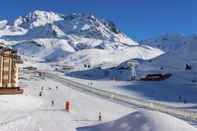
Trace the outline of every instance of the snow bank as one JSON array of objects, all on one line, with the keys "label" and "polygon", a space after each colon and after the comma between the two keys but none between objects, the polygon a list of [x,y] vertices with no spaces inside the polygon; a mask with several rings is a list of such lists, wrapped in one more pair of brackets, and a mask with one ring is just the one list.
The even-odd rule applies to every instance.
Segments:
[{"label": "snow bank", "polygon": [[145,111],[138,111],[130,114],[117,120],[110,122],[93,126],[79,128],[76,130],[81,131],[197,131],[197,129],[196,129],[187,123],[181,120],[163,113],[155,112],[151,111],[147,111],[143,110]]}]

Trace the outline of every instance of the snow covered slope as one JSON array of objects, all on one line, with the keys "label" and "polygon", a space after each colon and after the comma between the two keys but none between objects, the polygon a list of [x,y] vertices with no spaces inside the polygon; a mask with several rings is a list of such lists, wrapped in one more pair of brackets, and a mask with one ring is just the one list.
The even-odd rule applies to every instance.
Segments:
[{"label": "snow covered slope", "polygon": [[165,34],[155,38],[152,38],[141,41],[141,44],[149,45],[153,47],[158,48],[166,52],[170,52],[175,50],[179,48],[188,43],[188,40],[189,38],[181,34],[177,33],[168,33],[170,34]]},{"label": "snow covered slope", "polygon": [[110,122],[93,126],[78,128],[78,131],[196,131],[196,128],[193,127],[187,123],[174,117],[162,113],[150,111],[144,111],[138,111],[130,114],[117,120]]},{"label": "snow covered slope", "polygon": [[[38,38],[55,38],[63,37],[67,38],[68,37],[66,36],[71,34],[77,36],[88,38],[92,38],[122,43],[130,45],[138,45],[138,43],[129,38],[118,29],[113,22],[106,21],[97,19],[94,15],[90,14],[80,14],[82,13],[76,14],[74,13],[70,15],[56,14],[58,13],[42,11],[37,10],[28,14],[25,16],[21,16],[13,22],[14,27],[20,27],[28,30],[27,34],[20,36],[21,39]],[[6,37],[6,35],[4,38],[13,40],[19,38],[15,37]]]},{"label": "snow covered slope", "polygon": [[[42,11],[37,10],[26,15],[18,17],[14,22],[10,22],[4,21],[0,22],[0,39],[6,41],[16,49],[18,50],[20,54],[27,60],[31,60],[39,62],[63,62],[74,65],[92,64],[93,66],[108,62],[118,64],[124,61],[132,58],[147,59],[153,58],[158,56],[164,53],[160,50],[146,46],[141,46],[135,41],[128,37],[118,29],[114,23],[110,21],[103,20],[96,18],[93,14],[89,14],[75,13],[69,15],[65,15],[52,12]],[[10,29],[15,29],[14,31]]]},{"label": "snow covered slope", "polygon": [[[171,73],[172,75],[172,77],[165,82],[169,83],[175,87],[175,86],[179,87],[179,86],[187,88],[190,87],[196,87],[197,77],[197,38],[194,34],[194,36],[190,37],[190,40],[188,40],[187,44],[184,45],[178,49],[172,52],[169,52],[161,56],[150,61],[146,61],[141,63],[138,67],[137,70],[138,74],[142,74],[144,75],[148,73]],[[191,69],[190,70],[186,70],[186,65],[190,65],[191,67]]]},{"label": "snow covered slope", "polygon": [[152,48],[147,46],[135,46],[121,50],[113,51],[104,50],[100,49],[88,49],[79,51],[70,55],[65,59],[66,63],[72,63],[72,65],[75,65],[82,66],[85,64],[87,64],[91,66],[92,67],[107,63],[114,63],[114,65],[117,65],[129,59],[134,59],[136,58],[145,60],[153,58],[157,56],[162,53],[159,49]]},{"label": "snow covered slope", "polygon": [[61,58],[65,58],[65,56],[75,51],[68,43],[69,42],[63,39],[35,39],[33,40],[20,42],[16,44],[13,45],[14,48],[18,50],[19,53],[23,56],[29,57],[34,59],[38,61],[45,61],[43,60],[52,61],[57,61],[61,59]]},{"label": "snow covered slope", "polygon": [[21,35],[26,33],[28,31],[20,27],[16,27],[14,26],[8,25],[8,21],[6,20],[2,20],[4,21],[0,21],[0,37],[4,36],[5,35],[13,36],[14,35]]},{"label": "snow covered slope", "polygon": [[53,12],[49,12],[37,10],[33,12],[31,12],[25,16],[21,17],[23,16],[18,17],[14,22],[14,26],[18,26],[29,29],[30,28],[32,28],[47,25],[45,24],[54,23],[56,21],[63,20],[63,17],[60,17],[62,16]]},{"label": "snow covered slope", "polygon": [[173,52],[171,52],[167,53],[156,59],[153,62],[154,65],[158,65],[170,68],[170,69],[179,70],[177,69],[184,70],[185,66],[185,64],[191,64],[194,69],[197,69],[196,66],[197,68],[197,38],[196,36],[192,36],[187,42],[188,43],[184,45],[178,49]]}]

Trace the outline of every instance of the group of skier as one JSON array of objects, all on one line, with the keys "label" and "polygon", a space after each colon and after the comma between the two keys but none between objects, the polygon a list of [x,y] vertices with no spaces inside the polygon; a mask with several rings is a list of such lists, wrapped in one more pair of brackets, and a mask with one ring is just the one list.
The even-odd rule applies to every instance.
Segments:
[{"label": "group of skier", "polygon": [[[100,111],[98,114],[98,121],[102,121],[102,115]],[[42,91],[43,93],[44,87],[42,85],[41,90],[39,93],[40,98],[43,94]],[[51,106],[54,106],[55,105],[55,101],[53,100],[51,100],[50,104],[51,102]],[[56,86],[56,91],[58,88],[58,86]],[[51,90],[51,88],[47,88],[50,90]],[[92,83],[91,82],[91,84],[92,84]]]},{"label": "group of skier", "polygon": [[[42,85],[41,90],[39,93],[40,98],[43,94],[42,91],[43,93],[44,87]],[[51,106],[54,106],[55,103],[54,100],[51,100]],[[56,91],[58,88],[58,86],[56,86]],[[48,88],[50,90],[53,88]]]}]

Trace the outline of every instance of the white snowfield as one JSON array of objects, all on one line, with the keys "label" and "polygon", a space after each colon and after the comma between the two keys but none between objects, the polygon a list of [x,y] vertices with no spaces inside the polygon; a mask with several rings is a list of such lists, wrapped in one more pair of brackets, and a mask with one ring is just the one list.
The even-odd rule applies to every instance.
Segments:
[{"label": "white snowfield", "polygon": [[61,15],[56,14],[53,12],[48,12],[37,10],[33,12],[32,12],[27,15],[23,17],[21,17],[21,16],[17,18],[14,22],[14,26],[19,26],[25,28],[32,28],[46,25],[47,24],[53,23],[57,21],[63,20],[63,17],[59,16]]},{"label": "white snowfield", "polygon": [[148,39],[141,41],[141,44],[144,44],[149,45],[153,47],[158,48],[166,52],[174,52],[176,50],[189,43],[190,38],[191,39],[190,35],[189,37],[182,34],[176,33],[167,33],[169,34],[165,34],[158,37]]},{"label": "white snowfield", "polygon": [[169,70],[175,70],[181,71],[181,70],[186,63],[187,65],[187,63],[192,65],[192,70],[190,71],[195,73],[197,70],[197,51],[196,53],[197,47],[197,37],[194,36],[189,40],[187,44],[184,45],[178,49],[173,52],[168,53],[163,55],[160,57],[159,57],[153,61],[152,66],[159,66],[163,65],[165,67]]},{"label": "white snowfield", "polygon": [[134,97],[121,94],[100,89],[97,87],[96,89],[95,87],[84,84],[68,79],[67,79],[64,77],[59,76],[53,73],[46,73],[45,75],[49,78],[54,79],[52,80],[58,81],[62,83],[69,84],[67,85],[75,89],[82,90],[86,92],[92,93],[100,96],[112,99],[116,101],[125,103],[130,105],[134,105],[139,107],[142,108],[146,108],[152,110],[163,112],[180,118],[185,119],[192,121],[196,121],[197,123],[197,112],[194,112],[189,110],[183,109],[179,109],[173,106],[165,105],[158,102],[151,101],[139,99]]},{"label": "white snowfield", "polygon": [[162,113],[150,111],[145,111],[141,110],[143,111],[138,111],[130,114],[119,119],[114,121],[101,124],[97,125],[78,128],[79,131],[196,131],[197,129],[196,129],[189,125],[185,122],[176,118]]},{"label": "white snowfield", "polygon": [[6,20],[2,20],[4,21],[0,21],[0,37],[6,35],[13,36],[18,35],[22,35],[26,33],[27,31],[27,30],[20,27],[16,27],[8,25],[8,21]]},{"label": "white snowfield", "polygon": [[[42,99],[38,98],[38,97],[23,95],[3,95],[1,96],[0,97],[0,111],[6,111],[8,109],[12,111],[16,110],[23,111],[33,110],[39,107],[42,103]],[[15,104],[18,103],[17,105]]]},{"label": "white snowfield", "polygon": [[[31,73],[25,75],[25,79],[20,82],[21,86],[24,87],[25,93],[24,95],[4,96],[0,96],[0,131],[58,131],[123,131],[121,130],[130,131],[166,131],[164,130],[172,131],[176,130],[183,131],[196,131],[196,129],[184,121],[162,113],[147,111],[142,111],[134,112],[138,109],[134,106],[127,106],[112,98],[108,98],[106,97],[102,98],[87,92],[77,90],[70,87],[71,83],[65,83],[48,79],[42,77],[40,78]],[[71,102],[71,112],[69,113],[64,110],[64,104],[67,99]],[[98,121],[99,112],[103,113],[102,114],[102,121]],[[51,105],[51,100],[54,100],[54,105]],[[42,91],[42,96],[39,96],[40,91]],[[77,89],[77,85],[73,83]]]},{"label": "white snowfield", "polygon": [[128,47],[120,43],[109,42],[107,41],[102,41],[97,39],[93,39],[81,38],[78,40],[73,41],[73,43],[70,43],[69,40],[53,38],[47,38],[43,39],[35,39],[28,41],[21,41],[16,44],[12,44],[13,48],[17,49],[19,53],[20,54],[25,58],[26,58],[30,59],[27,61],[34,61],[41,62],[39,61],[48,62],[60,62],[75,66],[76,68],[79,67],[83,67],[85,63],[91,65],[91,68],[105,63],[113,63],[113,65],[117,65],[129,59],[141,59],[145,60],[154,58],[164,53],[159,49],[153,48],[149,46],[140,46],[142,45]]},{"label": "white snowfield", "polygon": [[88,49],[79,51],[68,56],[65,60],[65,62],[75,66],[78,67],[82,66],[83,68],[84,64],[88,64],[92,66],[93,67],[106,63],[112,63],[115,65],[117,65],[129,59],[135,59],[135,58],[147,60],[148,59],[154,58],[158,56],[158,54],[162,54],[161,50],[153,48],[146,46],[136,46],[122,50],[112,51],[97,49]]},{"label": "white snowfield", "polygon": [[[46,78],[39,78],[33,74],[29,74],[25,73],[24,78],[20,83],[21,87],[24,87],[25,92],[24,95],[0,95],[0,131],[66,131],[76,131],[75,128],[109,121],[114,120],[122,116],[137,110],[120,105],[104,99],[89,95],[73,90],[62,84],[58,82],[53,81]],[[71,103],[71,112],[69,113],[65,111],[64,106],[66,100],[69,100]],[[102,112],[102,122],[98,122],[98,116],[99,112]],[[51,105],[51,100],[54,100],[54,106]],[[42,97],[38,94],[42,91]],[[45,88],[42,90],[41,87]],[[58,87],[56,90],[56,86]]]}]

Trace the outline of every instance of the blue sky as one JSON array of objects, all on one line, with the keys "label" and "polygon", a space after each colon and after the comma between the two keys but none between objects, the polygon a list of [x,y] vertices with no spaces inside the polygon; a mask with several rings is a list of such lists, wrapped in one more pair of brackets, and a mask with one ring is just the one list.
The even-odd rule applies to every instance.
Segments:
[{"label": "blue sky", "polygon": [[67,14],[74,12],[93,13],[98,17],[114,21],[117,26],[121,29],[121,31],[132,37],[136,39],[142,39],[151,37],[166,33],[172,32],[173,33],[178,32],[187,35],[189,35],[193,33],[197,33],[197,0],[1,0],[0,9],[0,20],[6,19],[10,20],[14,20],[18,16],[27,14],[29,12],[37,9],[57,12]]}]

